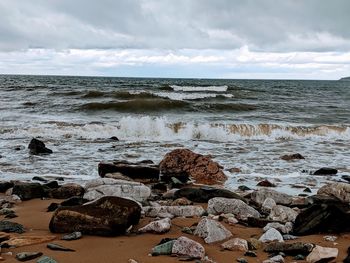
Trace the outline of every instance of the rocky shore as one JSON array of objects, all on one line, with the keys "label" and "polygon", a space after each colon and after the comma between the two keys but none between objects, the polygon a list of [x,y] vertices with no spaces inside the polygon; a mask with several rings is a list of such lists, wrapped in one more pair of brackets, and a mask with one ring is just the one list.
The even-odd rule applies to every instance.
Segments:
[{"label": "rocky shore", "polygon": [[[8,262],[26,261],[43,263],[48,262],[175,262],[182,261],[209,262],[350,262],[350,184],[345,182],[334,182],[321,187],[314,196],[306,192],[300,196],[293,196],[273,190],[273,185],[267,181],[259,182],[255,190],[241,185],[235,191],[223,188],[226,177],[221,166],[209,157],[186,149],[176,149],[166,154],[158,165],[149,160],[133,163],[124,160],[111,163],[101,162],[98,166],[99,178],[89,181],[84,185],[67,183],[61,178],[34,177],[30,182],[8,181],[0,182],[1,202],[0,217],[1,258]],[[49,154],[53,152],[38,140],[30,143],[30,154]],[[314,173],[318,175],[330,175],[336,173],[335,169],[323,168]],[[299,155],[283,156],[287,160],[291,158],[302,159]]]}]

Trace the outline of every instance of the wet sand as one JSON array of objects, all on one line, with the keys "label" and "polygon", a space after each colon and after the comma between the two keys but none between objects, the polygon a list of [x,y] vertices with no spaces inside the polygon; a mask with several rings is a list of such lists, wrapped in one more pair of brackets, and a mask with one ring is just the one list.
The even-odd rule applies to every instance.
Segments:
[{"label": "wet sand", "polygon": [[[205,244],[201,238],[191,235],[185,234],[181,232],[182,227],[189,226],[198,222],[200,218],[176,218],[172,220],[172,227],[170,232],[163,234],[132,234],[128,236],[110,237],[83,236],[81,240],[67,241],[60,240],[61,234],[53,234],[49,231],[48,227],[52,212],[46,212],[46,208],[50,203],[63,200],[45,200],[35,199],[17,204],[14,208],[18,217],[10,220],[24,225],[27,231],[22,235],[54,235],[57,237],[53,242],[76,250],[76,252],[71,252],[53,251],[46,248],[46,243],[32,245],[16,248],[3,248],[1,253],[12,251],[13,256],[2,254],[2,256],[7,262],[20,262],[15,259],[16,253],[26,251],[39,251],[59,262],[91,263],[102,262],[126,262],[131,258],[140,263],[162,262],[179,262],[178,258],[167,256],[150,257],[149,254],[151,250],[162,238],[171,237],[178,237],[184,235],[204,245],[208,257],[219,263],[229,263],[236,262],[237,258],[243,257],[244,252],[220,251],[220,243],[209,245]],[[289,242],[301,241],[314,243],[326,247],[335,247],[339,249],[339,254],[337,260],[332,262],[342,262],[346,255],[347,248],[350,246],[350,233],[339,235],[335,243],[323,240],[323,235],[314,235],[302,237],[294,241]],[[262,233],[262,229],[246,227],[238,224],[233,226],[223,223],[232,233],[233,237],[237,237],[247,239],[251,237],[255,237],[259,238]],[[259,249],[257,258],[244,257],[250,262],[261,262],[268,258],[268,254]],[[143,218],[138,226],[134,227],[137,229],[150,221],[150,218]],[[286,257],[286,262],[294,262],[292,257]],[[31,260],[30,262],[36,262],[36,260]]]}]

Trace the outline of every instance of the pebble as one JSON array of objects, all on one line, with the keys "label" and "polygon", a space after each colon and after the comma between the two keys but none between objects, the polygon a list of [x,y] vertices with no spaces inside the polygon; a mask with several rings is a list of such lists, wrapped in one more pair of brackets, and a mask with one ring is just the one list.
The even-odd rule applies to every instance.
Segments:
[{"label": "pebble", "polygon": [[54,243],[48,243],[47,245],[47,249],[48,248],[52,250],[64,251],[71,252],[75,252],[75,250],[68,248],[62,246]]},{"label": "pebble", "polygon": [[82,233],[80,232],[76,232],[78,231],[68,234],[64,235],[61,239],[62,240],[70,241],[72,240],[76,240],[82,238]]},{"label": "pebble", "polygon": [[21,252],[16,254],[16,259],[19,261],[23,261],[21,262],[28,261],[34,259],[43,255],[43,253],[41,252]]},{"label": "pebble", "polygon": [[242,263],[248,263],[248,261],[244,258],[239,258],[238,257],[237,262]]},{"label": "pebble", "polygon": [[40,258],[37,260],[37,263],[58,263],[57,261],[52,258],[51,258],[47,256],[44,256]]}]

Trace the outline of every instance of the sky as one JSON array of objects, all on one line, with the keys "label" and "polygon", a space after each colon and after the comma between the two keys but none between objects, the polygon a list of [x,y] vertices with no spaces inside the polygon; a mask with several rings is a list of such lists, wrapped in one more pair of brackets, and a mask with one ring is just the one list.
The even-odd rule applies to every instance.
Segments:
[{"label": "sky", "polygon": [[0,0],[0,74],[88,75],[99,76],[210,78],[267,79],[338,79],[345,76],[350,76],[350,1],[345,0],[214,0],[32,0]]}]

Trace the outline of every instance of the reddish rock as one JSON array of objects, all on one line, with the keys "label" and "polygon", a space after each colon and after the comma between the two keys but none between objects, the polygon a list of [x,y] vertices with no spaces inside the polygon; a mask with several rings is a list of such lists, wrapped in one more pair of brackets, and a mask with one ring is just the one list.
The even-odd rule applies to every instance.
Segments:
[{"label": "reddish rock", "polygon": [[264,181],[260,181],[257,185],[257,186],[268,187],[276,187],[276,185],[271,182],[267,180],[262,180]]},{"label": "reddish rock", "polygon": [[296,154],[284,155],[280,157],[283,160],[289,161],[290,160],[297,160],[304,159],[306,158],[301,155],[302,154],[297,153]]},{"label": "reddish rock", "polygon": [[210,185],[226,182],[227,176],[223,173],[222,168],[219,164],[213,161],[210,157],[195,153],[187,149],[176,149],[166,154],[159,166],[163,181],[170,180],[171,177],[176,177],[183,182],[185,182],[191,177],[198,183]]},{"label": "reddish rock", "polygon": [[81,196],[83,195],[85,191],[83,187],[77,184],[73,183],[69,183],[64,185],[56,189],[51,190],[49,193],[49,197],[59,199],[66,199],[70,198],[74,196]]}]

